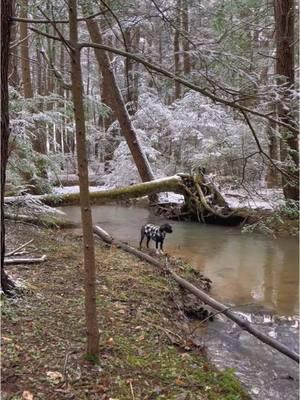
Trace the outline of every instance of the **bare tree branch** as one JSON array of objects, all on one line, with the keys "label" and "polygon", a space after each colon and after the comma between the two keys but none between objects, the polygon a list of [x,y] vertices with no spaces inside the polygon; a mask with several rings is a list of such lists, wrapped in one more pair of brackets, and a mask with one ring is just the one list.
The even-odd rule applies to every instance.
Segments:
[{"label": "bare tree branch", "polygon": [[223,104],[232,108],[252,114],[268,120],[278,124],[285,127],[294,132],[298,132],[298,129],[288,124],[271,117],[267,114],[262,113],[256,110],[250,109],[237,103],[233,101],[227,100],[217,96],[211,93],[197,85],[190,82],[182,78],[177,76],[169,71],[155,64],[149,62],[137,55],[118,49],[102,44],[93,43],[89,42],[82,42],[78,44],[80,48],[88,47],[97,48],[104,50],[126,57],[133,59],[137,62],[142,64],[150,69],[170,78],[195,91],[200,93],[205,96],[209,98],[213,101],[217,103]]},{"label": "bare tree branch", "polygon": [[[150,69],[167,77],[195,91],[200,93],[204,96],[210,98],[214,102],[228,106],[241,112],[252,114],[285,127],[291,131],[291,132],[298,133],[298,128],[294,127],[289,124],[271,117],[269,114],[265,114],[256,110],[243,106],[238,103],[217,96],[211,93],[205,89],[176,75],[162,67],[147,61],[143,58],[139,56],[104,44],[100,44],[91,42],[79,42],[77,46],[81,49],[87,47],[95,48],[100,49],[107,51],[126,57],[130,58]],[[30,27],[31,30],[35,32],[43,35],[54,40],[61,41],[63,40],[56,36],[51,35]]]},{"label": "bare tree branch", "polygon": [[50,23],[53,27],[62,41],[64,43],[67,50],[69,53],[69,50],[72,50],[72,47],[69,42],[65,39],[63,35],[57,27],[57,25],[56,27],[57,22],[52,21],[43,11],[38,5],[38,9],[42,14]]},{"label": "bare tree branch", "polygon": [[[16,17],[12,17],[11,20],[15,22],[25,22],[35,24],[55,23],[68,24],[69,22],[69,20],[59,20],[39,19],[28,19]],[[92,19],[98,16],[103,15],[109,11],[107,10],[105,11],[101,11],[94,14],[86,17],[82,17],[77,19],[78,22],[84,21],[87,19]]]},{"label": "bare tree branch", "polygon": [[50,58],[46,54],[44,49],[41,49],[40,52],[56,78],[57,78],[58,82],[63,88],[67,90],[71,90],[72,86],[71,83],[69,83],[65,82],[63,77],[61,73],[55,66]]}]

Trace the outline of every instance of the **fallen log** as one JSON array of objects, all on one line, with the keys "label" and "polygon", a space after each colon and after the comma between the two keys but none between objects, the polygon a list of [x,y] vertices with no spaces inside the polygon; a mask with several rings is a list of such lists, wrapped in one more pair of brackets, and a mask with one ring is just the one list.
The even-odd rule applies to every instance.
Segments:
[{"label": "fallen log", "polygon": [[132,254],[136,255],[137,257],[154,265],[168,272],[171,277],[182,287],[192,293],[198,298],[233,321],[243,329],[247,331],[264,343],[284,354],[298,363],[299,363],[299,356],[298,354],[276,340],[261,332],[254,327],[247,321],[243,319],[224,305],[211,297],[204,292],[193,285],[178,275],[168,267],[156,259],[120,241],[114,239],[104,230],[98,226],[94,226],[94,233],[98,236],[105,242],[112,245],[113,244]]},{"label": "fallen log", "polygon": [[18,214],[13,214],[5,212],[4,218],[7,219],[29,224],[41,226],[45,226],[49,228],[75,228],[81,225],[72,221],[68,221],[63,218],[58,219],[58,217],[55,217],[51,215],[45,216],[41,215],[41,216],[28,215]]},{"label": "fallen log", "polygon": [[27,215],[23,214],[13,214],[5,212],[5,216],[4,214],[5,219],[7,219],[21,222],[29,224],[45,226],[56,228],[60,225],[60,221],[51,216],[52,217],[47,218],[43,217]]},{"label": "fallen log", "polygon": [[27,264],[31,264],[44,262],[46,259],[46,255],[44,255],[38,258],[11,258],[9,259],[5,258],[4,260],[4,264],[6,265],[10,265]]},{"label": "fallen log", "polygon": [[[228,204],[212,182],[207,182],[203,174],[196,175],[178,174],[173,176],[136,184],[121,188],[105,190],[95,191],[90,192],[90,203],[97,205],[103,204],[115,201],[121,201],[148,196],[153,196],[158,193],[165,192],[171,192],[184,195],[185,203],[180,206],[172,217],[177,219],[181,218],[203,222],[225,225],[239,225],[247,216],[244,210],[231,210]],[[75,205],[79,205],[80,201],[79,191],[75,193],[55,194],[47,194],[39,196],[26,196],[23,201],[33,202],[37,201],[54,207],[58,206]],[[3,199],[6,204],[22,203],[22,196],[17,197],[11,197]],[[159,207],[159,202],[153,205]],[[166,216],[168,216],[168,211],[166,211]]]},{"label": "fallen log", "polygon": [[[184,186],[180,177],[176,175],[170,177],[159,179],[153,181],[145,182],[122,188],[90,192],[90,200],[91,204],[103,204],[112,201],[124,200],[156,194],[156,193],[169,191],[177,193],[184,193]],[[61,195],[52,195],[54,194],[40,196],[39,199],[45,204],[53,206],[68,205],[74,205],[79,204],[80,198],[79,193],[69,193]]]}]

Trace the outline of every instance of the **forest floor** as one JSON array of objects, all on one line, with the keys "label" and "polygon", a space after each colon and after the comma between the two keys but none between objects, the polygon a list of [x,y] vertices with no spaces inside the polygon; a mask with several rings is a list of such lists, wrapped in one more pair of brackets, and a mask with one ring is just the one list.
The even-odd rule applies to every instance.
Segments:
[{"label": "forest floor", "polygon": [[[107,246],[96,239],[97,285],[97,306],[100,335],[99,364],[85,358],[86,335],[85,330],[82,246],[82,237],[77,233],[65,230],[52,230],[27,224],[7,222],[7,252],[14,249],[29,239],[34,239],[27,247],[30,256],[47,255],[47,260],[41,264],[9,266],[6,271],[24,288],[21,296],[12,299],[2,298],[2,399],[39,399],[120,400],[127,399],[136,400],[145,399],[190,400],[194,399],[221,400],[249,399],[231,370],[219,373],[208,360],[200,337],[198,342],[189,339],[189,325],[179,308],[180,289],[157,269],[116,248]],[[181,267],[181,274],[187,278],[191,272]]]}]

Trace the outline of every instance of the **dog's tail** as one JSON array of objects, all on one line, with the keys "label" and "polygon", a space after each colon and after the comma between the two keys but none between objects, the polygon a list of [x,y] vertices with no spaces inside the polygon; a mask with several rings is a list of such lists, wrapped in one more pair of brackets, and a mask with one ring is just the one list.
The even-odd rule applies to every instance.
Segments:
[{"label": "dog's tail", "polygon": [[143,225],[141,229],[141,236],[139,248],[141,249],[142,244],[145,234],[145,225]]}]

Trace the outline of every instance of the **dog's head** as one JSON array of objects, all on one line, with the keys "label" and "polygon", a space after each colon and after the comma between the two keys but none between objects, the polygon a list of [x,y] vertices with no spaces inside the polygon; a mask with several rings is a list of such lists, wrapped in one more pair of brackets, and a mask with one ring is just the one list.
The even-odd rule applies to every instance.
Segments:
[{"label": "dog's head", "polygon": [[167,233],[171,233],[173,232],[172,227],[170,224],[165,224],[160,226],[160,231],[163,231]]}]

